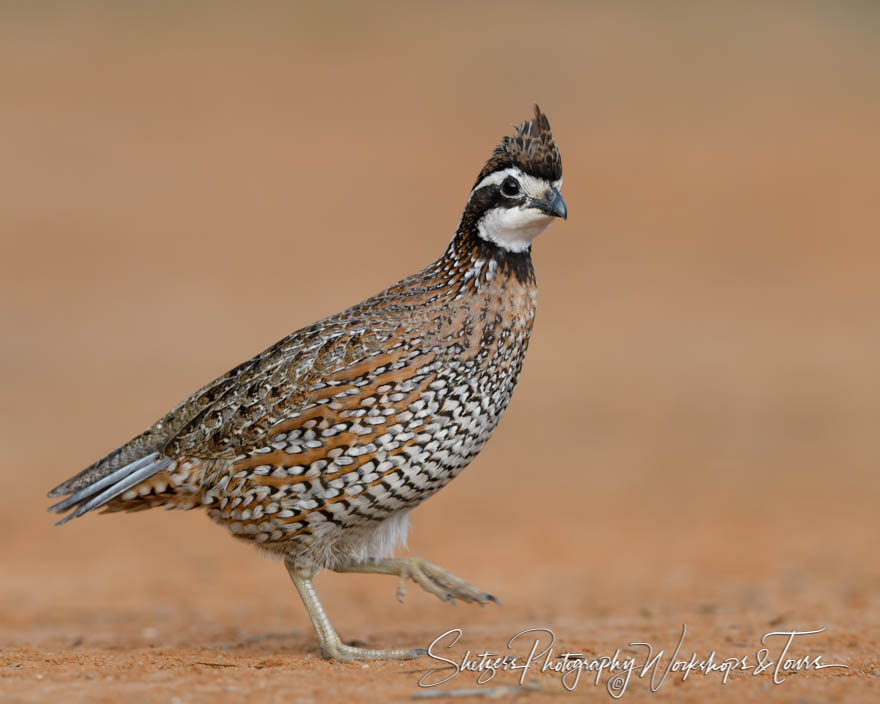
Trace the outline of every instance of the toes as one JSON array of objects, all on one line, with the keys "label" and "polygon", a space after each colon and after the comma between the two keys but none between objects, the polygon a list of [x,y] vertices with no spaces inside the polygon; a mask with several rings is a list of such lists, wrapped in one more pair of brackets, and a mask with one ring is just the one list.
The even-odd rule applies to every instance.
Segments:
[{"label": "toes", "polygon": [[355,658],[348,655],[341,649],[334,648],[328,651],[322,650],[320,652],[322,658],[326,660],[333,660],[333,661],[346,664],[355,662]]},{"label": "toes", "polygon": [[352,663],[360,661],[379,660],[404,660],[415,659],[428,653],[425,649],[408,649],[380,650],[361,648],[341,643],[337,646],[333,646],[320,650],[322,657],[342,663]]},{"label": "toes", "polygon": [[407,649],[385,650],[377,650],[356,648],[349,646],[344,646],[346,654],[352,656],[350,661],[361,660],[406,660],[415,659],[427,653],[425,649]]},{"label": "toes", "polygon": [[501,604],[496,597],[473,586],[463,579],[438,566],[421,559],[416,559],[408,564],[406,571],[406,577],[413,580],[425,590],[442,600],[454,604],[457,598],[466,603],[477,603],[481,605],[491,602]]},{"label": "toes", "polygon": [[468,603],[474,601],[481,602],[488,599],[488,595],[464,581],[454,577],[454,575],[431,575],[431,579],[446,593],[446,598],[451,601],[456,598],[460,599]]}]

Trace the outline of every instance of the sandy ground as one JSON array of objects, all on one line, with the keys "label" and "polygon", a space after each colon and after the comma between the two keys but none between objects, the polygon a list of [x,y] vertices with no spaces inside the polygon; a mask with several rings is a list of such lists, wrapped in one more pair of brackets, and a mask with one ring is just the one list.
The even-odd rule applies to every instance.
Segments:
[{"label": "sandy ground", "polygon": [[[342,664],[319,661],[310,624],[282,566],[230,538],[198,512],[93,516],[53,529],[45,491],[136,433],[197,387],[296,328],[345,307],[432,260],[446,244],[476,172],[496,140],[540,99],[562,147],[570,218],[539,238],[534,252],[541,289],[539,316],[520,387],[497,435],[472,467],[414,514],[409,549],[497,594],[502,607],[449,606],[411,587],[402,606],[394,599],[395,579],[377,576],[324,574],[317,587],[342,638],[378,647],[426,645],[449,629],[461,628],[461,641],[439,653],[454,660],[486,651],[525,657],[528,643],[505,648],[510,637],[530,627],[553,630],[557,652],[644,657],[636,642],[649,642],[668,659],[686,625],[680,657],[754,657],[766,632],[827,629],[795,640],[788,655],[847,666],[789,673],[776,685],[771,672],[670,676],[652,697],[677,701],[877,701],[880,697],[880,492],[877,166],[880,162],[879,15],[869,4],[724,6],[533,4],[336,7],[320,11],[253,9],[246,15],[199,5],[150,12],[98,3],[69,11],[12,3],[0,25],[0,243],[2,406],[0,412],[0,701],[221,702],[251,697],[268,702],[403,701],[430,691],[474,689],[524,701],[610,700],[587,672],[570,694],[555,673],[529,670],[519,691],[515,672],[502,673],[483,686],[468,671],[429,691],[417,682],[441,661]],[[634,676],[623,693],[626,700],[649,700],[647,681]]]}]

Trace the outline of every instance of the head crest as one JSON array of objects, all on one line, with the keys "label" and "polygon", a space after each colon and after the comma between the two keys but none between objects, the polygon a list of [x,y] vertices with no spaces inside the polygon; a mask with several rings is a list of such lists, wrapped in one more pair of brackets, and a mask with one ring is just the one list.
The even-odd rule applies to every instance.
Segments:
[{"label": "head crest", "polygon": [[559,180],[562,175],[561,158],[551,132],[550,124],[545,114],[535,104],[535,117],[516,127],[516,134],[504,137],[500,145],[496,147],[477,179],[476,184],[495,171],[517,166],[525,173],[552,181]]}]

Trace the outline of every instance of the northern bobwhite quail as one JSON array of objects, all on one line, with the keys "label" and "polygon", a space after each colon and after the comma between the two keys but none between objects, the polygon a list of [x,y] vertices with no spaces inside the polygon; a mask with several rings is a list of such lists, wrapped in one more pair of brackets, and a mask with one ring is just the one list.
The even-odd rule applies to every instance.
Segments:
[{"label": "northern bobwhite quail", "polygon": [[49,497],[68,496],[49,510],[60,513],[74,508],[59,524],[102,506],[107,511],[133,511],[159,506],[188,509],[203,506],[210,517],[240,537],[282,557],[312,619],[322,656],[339,660],[417,657],[419,649],[375,650],[346,646],[335,632],[315,592],[312,579],[320,569],[399,575],[399,597],[408,578],[439,598],[484,604],[495,598],[437,566],[418,558],[392,558],[394,547],[407,536],[409,511],[444,486],[475,458],[497,426],[518,379],[532,329],[537,291],[530,251],[532,239],[568,211],[561,195],[561,160],[547,118],[536,105],[535,115],[502,140],[478,175],[452,241],[437,262],[357,305],[299,330],[196,392],[140,435],[52,490]]}]

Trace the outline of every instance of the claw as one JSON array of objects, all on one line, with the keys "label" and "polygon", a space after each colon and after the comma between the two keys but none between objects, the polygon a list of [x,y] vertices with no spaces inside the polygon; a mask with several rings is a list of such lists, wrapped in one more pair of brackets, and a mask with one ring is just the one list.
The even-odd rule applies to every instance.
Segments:
[{"label": "claw", "polygon": [[397,599],[401,604],[404,603],[404,597],[406,593],[407,585],[407,580],[406,576],[402,575],[399,584],[396,594]]},{"label": "claw", "polygon": [[402,603],[408,580],[412,580],[427,592],[454,605],[457,598],[466,603],[477,603],[482,606],[491,601],[499,605],[499,601],[495,596],[478,589],[446,570],[419,558],[388,558],[381,560],[371,560],[365,563],[344,565],[334,569],[341,572],[363,572],[398,575],[401,579],[396,594],[398,601]]}]

